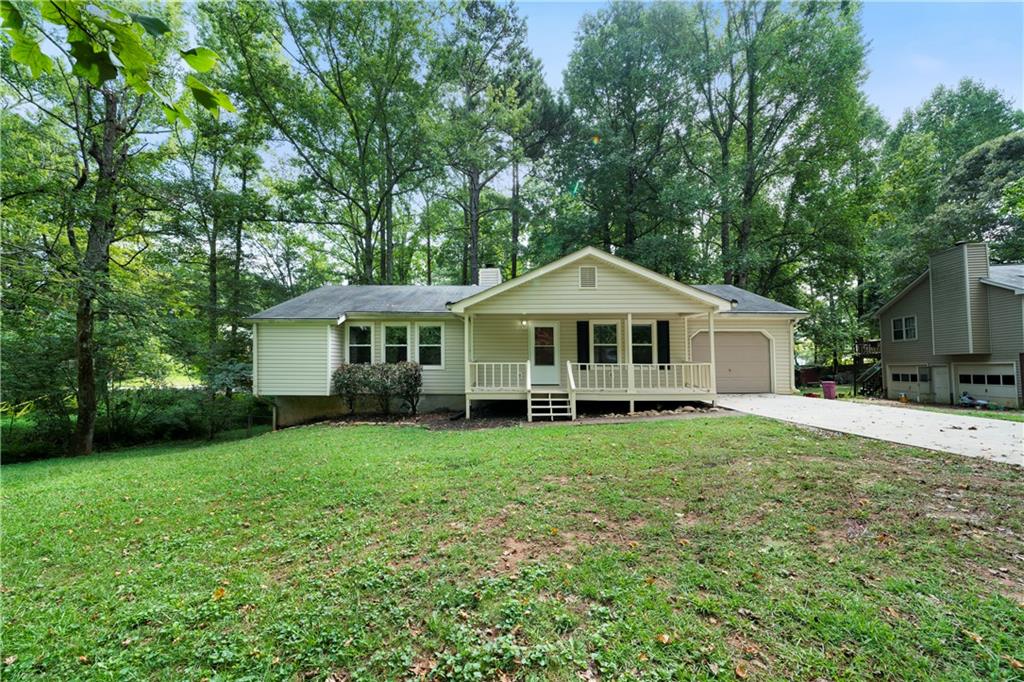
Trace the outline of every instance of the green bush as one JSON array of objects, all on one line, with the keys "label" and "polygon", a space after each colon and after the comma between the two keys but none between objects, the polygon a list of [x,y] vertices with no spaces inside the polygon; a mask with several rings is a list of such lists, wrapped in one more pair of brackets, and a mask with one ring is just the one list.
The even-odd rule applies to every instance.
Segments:
[{"label": "green bush", "polygon": [[[203,390],[161,387],[115,389],[101,396],[94,439],[97,449],[167,440],[208,438],[223,431],[247,427],[250,422],[267,423],[270,415],[269,404],[249,393],[235,392],[229,396],[223,393],[212,393]],[[74,416],[64,418],[42,405],[16,419],[4,416],[3,460],[7,462],[56,456],[65,454],[74,428]]]},{"label": "green bush", "polygon": [[422,386],[422,369],[418,364],[409,362],[388,364],[342,364],[332,375],[333,390],[340,396],[351,412],[355,412],[357,399],[366,398],[375,401],[380,411],[385,415],[390,414],[392,401],[396,398],[401,399],[412,415],[416,414]]}]

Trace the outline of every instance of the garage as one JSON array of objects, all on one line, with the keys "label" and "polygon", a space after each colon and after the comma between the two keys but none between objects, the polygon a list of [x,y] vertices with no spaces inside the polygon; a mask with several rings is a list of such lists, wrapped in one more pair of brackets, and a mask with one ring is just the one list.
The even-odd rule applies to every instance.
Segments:
[{"label": "garage", "polygon": [[[716,332],[715,336],[716,342],[715,352],[717,393],[768,393],[772,391],[770,341],[766,336],[758,332]],[[710,362],[708,335],[705,331],[694,335],[692,342],[693,361],[698,362]]]},{"label": "garage", "polygon": [[1014,364],[1003,364],[956,364],[954,368],[957,389],[955,394],[958,398],[964,391],[976,398],[986,400],[1009,406],[1017,406],[1017,395],[1016,374]]}]

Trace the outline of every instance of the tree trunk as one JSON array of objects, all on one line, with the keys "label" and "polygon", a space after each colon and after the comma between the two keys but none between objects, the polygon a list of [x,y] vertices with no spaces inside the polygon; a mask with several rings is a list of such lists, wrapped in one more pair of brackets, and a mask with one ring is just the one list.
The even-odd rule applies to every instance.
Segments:
[{"label": "tree trunk", "polygon": [[481,191],[479,170],[474,169],[468,173],[468,206],[469,232],[468,237],[469,283],[475,285],[479,283],[479,243],[480,197]]},{"label": "tree trunk", "polygon": [[519,196],[520,189],[519,182],[519,164],[518,159],[513,159],[512,164],[511,231],[511,258],[510,266],[512,279],[517,276],[518,255],[520,231]]},{"label": "tree trunk", "polygon": [[432,246],[431,235],[430,212],[430,204],[428,200],[425,207],[424,216],[426,236],[426,282],[428,286],[432,284]]},{"label": "tree trunk", "polygon": [[118,101],[116,94],[100,91],[105,106],[100,137],[92,137],[89,154],[96,161],[97,171],[96,187],[89,223],[86,249],[79,262],[77,291],[75,348],[77,380],[77,418],[73,447],[76,454],[90,454],[93,450],[97,408],[96,356],[95,347],[95,301],[106,289],[110,247],[113,240],[117,209],[115,185],[122,155],[118,155],[118,145],[123,129],[119,122]]},{"label": "tree trunk", "polygon": [[729,194],[730,190],[729,185],[730,165],[731,161],[728,141],[720,142],[721,175],[719,193],[721,222],[720,229],[721,253],[721,260],[723,264],[723,283],[728,284],[733,284],[732,252],[731,247],[732,212]]}]

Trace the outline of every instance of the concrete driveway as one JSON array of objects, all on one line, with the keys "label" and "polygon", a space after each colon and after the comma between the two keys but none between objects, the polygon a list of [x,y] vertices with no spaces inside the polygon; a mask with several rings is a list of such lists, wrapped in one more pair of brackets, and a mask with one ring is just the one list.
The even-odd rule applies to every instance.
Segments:
[{"label": "concrete driveway", "polygon": [[865,404],[855,402],[769,394],[730,394],[719,396],[718,404],[732,410],[818,428],[852,434],[890,442],[1024,466],[1024,423],[970,416],[964,416],[907,408]]}]

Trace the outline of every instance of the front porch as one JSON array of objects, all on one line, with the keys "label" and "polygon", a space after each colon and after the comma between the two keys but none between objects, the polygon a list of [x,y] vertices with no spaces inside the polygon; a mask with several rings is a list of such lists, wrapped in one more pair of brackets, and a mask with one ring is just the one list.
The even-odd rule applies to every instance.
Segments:
[{"label": "front porch", "polygon": [[596,320],[494,316],[465,316],[465,384],[466,418],[471,418],[474,401],[525,400],[529,422],[537,418],[576,418],[578,401],[628,402],[630,412],[635,411],[636,403],[670,401],[699,401],[713,404],[717,398],[713,350],[706,362],[693,362],[692,337],[699,329],[708,333],[713,348],[715,313],[687,314],[676,313],[606,316]]}]

